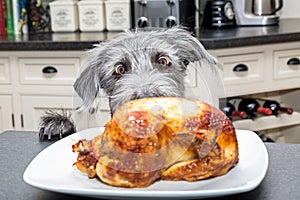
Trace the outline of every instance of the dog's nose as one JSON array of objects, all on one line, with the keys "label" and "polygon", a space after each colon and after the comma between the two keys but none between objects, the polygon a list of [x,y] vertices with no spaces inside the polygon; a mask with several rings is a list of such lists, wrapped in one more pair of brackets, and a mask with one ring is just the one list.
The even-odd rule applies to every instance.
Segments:
[{"label": "dog's nose", "polygon": [[133,94],[131,98],[131,100],[146,98],[151,97],[155,97],[159,96],[152,92],[143,91],[145,92],[135,93]]},{"label": "dog's nose", "polygon": [[153,95],[146,94],[142,94],[138,96],[137,95],[137,99],[140,99],[150,97],[156,97]]}]

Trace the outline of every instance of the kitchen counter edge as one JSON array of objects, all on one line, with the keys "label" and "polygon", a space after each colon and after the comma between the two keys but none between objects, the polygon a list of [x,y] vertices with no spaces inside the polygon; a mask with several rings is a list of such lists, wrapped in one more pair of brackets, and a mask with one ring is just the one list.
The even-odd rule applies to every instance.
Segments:
[{"label": "kitchen counter edge", "polygon": [[[204,29],[196,30],[196,35],[206,49],[213,49],[228,48],[258,45],[270,44],[288,42],[300,41],[300,19],[285,19],[280,22],[278,26],[270,26],[244,27],[221,29]],[[120,32],[77,32],[75,33],[40,33],[32,35],[16,36],[0,36],[0,51],[26,51],[43,50],[47,51],[56,50],[84,50],[92,48],[95,45],[112,38]]]}]

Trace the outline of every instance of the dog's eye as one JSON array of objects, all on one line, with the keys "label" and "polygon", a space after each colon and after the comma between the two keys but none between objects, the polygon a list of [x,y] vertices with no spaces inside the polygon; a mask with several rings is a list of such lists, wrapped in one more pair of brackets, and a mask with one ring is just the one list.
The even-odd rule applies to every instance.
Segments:
[{"label": "dog's eye", "polygon": [[117,63],[115,70],[116,74],[121,75],[125,74],[127,71],[126,66],[123,64],[119,63],[118,65]]},{"label": "dog's eye", "polygon": [[168,57],[164,56],[162,56],[158,58],[158,64],[162,66],[163,67],[171,66],[171,63]]}]

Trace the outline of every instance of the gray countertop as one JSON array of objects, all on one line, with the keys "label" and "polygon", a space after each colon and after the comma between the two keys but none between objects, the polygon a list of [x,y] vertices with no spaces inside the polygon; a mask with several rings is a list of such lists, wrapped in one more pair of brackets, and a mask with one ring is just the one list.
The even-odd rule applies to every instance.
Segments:
[{"label": "gray countertop", "polygon": [[[82,197],[56,193],[35,188],[25,183],[22,178],[26,167],[37,154],[51,143],[47,142],[39,142],[38,137],[38,133],[34,132],[14,131],[7,131],[0,134],[0,170],[0,199],[24,199],[37,200],[68,199],[91,199]],[[219,199],[226,200],[240,199],[247,200],[300,200],[300,175],[299,171],[300,161],[300,144],[285,144],[265,143],[269,154],[269,165],[267,173],[262,183],[257,188],[252,191],[240,194],[210,199],[215,200]]]},{"label": "gray countertop", "polygon": [[254,45],[272,44],[275,43],[289,42],[296,41],[300,41],[300,19],[284,19],[286,20],[281,20],[278,26],[262,26],[242,27],[230,29],[223,29],[217,30],[207,29],[203,29],[198,33],[198,37],[205,47],[209,49],[226,48]]},{"label": "gray countertop", "polygon": [[[202,43],[207,49],[227,48],[236,47],[276,43],[298,41],[300,41],[300,19],[285,19],[280,21],[279,26],[267,26],[243,27],[224,29],[204,29],[196,30],[196,35]],[[118,32],[90,32],[82,33],[76,32],[78,33],[41,33],[33,35],[15,36],[0,36],[0,51],[20,50],[24,51],[29,50],[84,50],[92,48],[93,45],[111,38],[115,36]]]}]

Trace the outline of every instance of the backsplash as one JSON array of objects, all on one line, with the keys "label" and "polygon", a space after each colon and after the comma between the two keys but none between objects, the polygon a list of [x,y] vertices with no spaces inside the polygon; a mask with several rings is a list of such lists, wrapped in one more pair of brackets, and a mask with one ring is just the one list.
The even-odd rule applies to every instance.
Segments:
[{"label": "backsplash", "polygon": [[300,5],[300,1],[298,0],[286,0],[283,2],[284,4],[283,8],[279,13],[282,19],[286,18],[300,18],[300,11],[299,13]]}]

